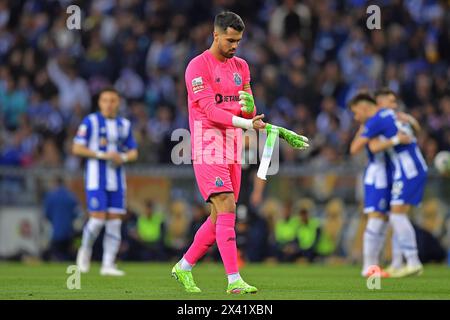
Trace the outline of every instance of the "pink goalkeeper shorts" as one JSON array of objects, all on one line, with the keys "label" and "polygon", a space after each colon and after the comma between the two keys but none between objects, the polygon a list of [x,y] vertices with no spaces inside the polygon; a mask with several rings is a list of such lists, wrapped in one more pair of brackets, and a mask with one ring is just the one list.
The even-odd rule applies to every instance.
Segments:
[{"label": "pink goalkeeper shorts", "polygon": [[239,196],[241,180],[241,164],[237,163],[229,164],[195,164],[194,162],[193,166],[196,179],[200,192],[205,201],[209,201],[210,196],[217,193],[228,192],[234,192],[235,200],[237,202]]}]

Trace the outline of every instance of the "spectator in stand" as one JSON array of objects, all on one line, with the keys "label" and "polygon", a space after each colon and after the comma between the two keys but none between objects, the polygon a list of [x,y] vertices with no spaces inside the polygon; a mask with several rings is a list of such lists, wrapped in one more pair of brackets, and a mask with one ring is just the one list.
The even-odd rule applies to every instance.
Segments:
[{"label": "spectator in stand", "polygon": [[51,241],[48,255],[48,259],[56,261],[73,261],[75,258],[75,249],[73,246],[73,240],[74,234],[73,223],[76,218],[80,215],[78,202],[75,195],[65,186],[64,181],[62,177],[57,177],[53,182],[51,189],[47,194],[44,201],[44,207],[45,215],[52,227]]}]

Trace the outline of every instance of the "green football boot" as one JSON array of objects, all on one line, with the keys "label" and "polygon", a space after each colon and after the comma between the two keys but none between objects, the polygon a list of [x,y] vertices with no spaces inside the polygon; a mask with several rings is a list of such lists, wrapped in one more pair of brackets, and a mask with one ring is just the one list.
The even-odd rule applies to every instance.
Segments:
[{"label": "green football boot", "polygon": [[420,264],[421,265],[413,266],[406,266],[401,269],[398,274],[397,277],[402,278],[402,277],[415,276],[419,276],[423,274],[424,269],[422,265]]},{"label": "green football boot", "polygon": [[182,270],[179,266],[178,262],[172,269],[172,277],[173,277],[180,283],[184,286],[186,292],[195,293],[201,292],[201,289],[197,287],[194,281],[191,271]]},{"label": "green football boot", "polygon": [[257,293],[258,289],[256,287],[252,286],[251,286],[241,279],[239,279],[232,283],[228,284],[227,290],[227,294],[245,294],[249,293],[253,294]]}]

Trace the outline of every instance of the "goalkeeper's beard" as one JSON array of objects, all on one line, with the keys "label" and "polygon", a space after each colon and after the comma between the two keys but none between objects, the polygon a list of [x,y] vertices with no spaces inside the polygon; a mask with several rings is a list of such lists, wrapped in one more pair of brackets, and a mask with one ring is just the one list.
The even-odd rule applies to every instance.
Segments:
[{"label": "goalkeeper's beard", "polygon": [[222,47],[221,49],[219,45],[219,51],[222,56],[228,59],[233,58],[236,52],[236,50],[235,49],[231,49],[227,51],[222,50]]},{"label": "goalkeeper's beard", "polygon": [[236,52],[235,49],[234,51],[230,51],[224,56],[227,58],[233,58]]}]

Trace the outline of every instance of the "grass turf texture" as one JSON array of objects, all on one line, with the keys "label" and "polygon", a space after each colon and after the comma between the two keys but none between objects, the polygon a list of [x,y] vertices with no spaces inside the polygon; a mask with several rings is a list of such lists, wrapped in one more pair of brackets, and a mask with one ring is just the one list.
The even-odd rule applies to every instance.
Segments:
[{"label": "grass turf texture", "polygon": [[369,290],[366,286],[366,280],[360,276],[360,268],[356,266],[338,266],[283,264],[279,265],[249,264],[241,269],[241,273],[246,281],[260,289],[256,295],[232,296],[226,294],[226,281],[223,268],[221,264],[200,263],[194,269],[194,278],[203,292],[198,294],[189,294],[170,276],[173,263],[121,263],[120,267],[128,273],[123,278],[103,277],[99,275],[99,264],[93,263],[90,273],[81,275],[81,290],[69,290],[66,286],[67,277],[66,270],[68,264],[48,264],[28,265],[2,262],[0,266],[0,299],[87,299],[92,300],[101,299],[153,299],[170,300],[205,299],[244,300],[281,299],[286,300],[303,299],[450,299],[450,268],[444,265],[427,265],[422,276],[399,279],[381,279],[381,290]]}]

